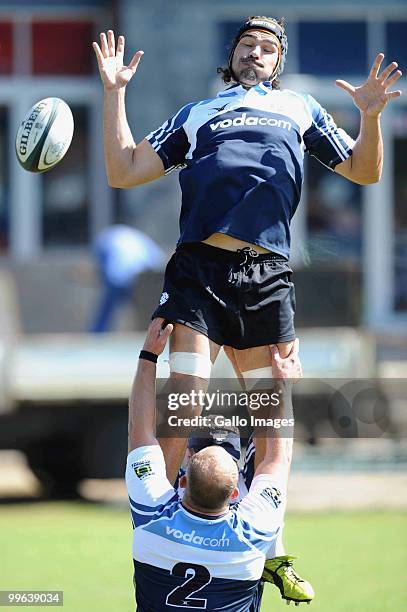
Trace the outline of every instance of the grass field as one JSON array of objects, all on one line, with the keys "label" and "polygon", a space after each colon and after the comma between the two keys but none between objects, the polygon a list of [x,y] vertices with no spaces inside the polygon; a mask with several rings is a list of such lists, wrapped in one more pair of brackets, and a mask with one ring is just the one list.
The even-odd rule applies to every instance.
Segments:
[{"label": "grass field", "polygon": [[[134,610],[132,587],[131,528],[127,510],[84,503],[33,503],[0,506],[0,590],[21,589],[53,589],[64,590],[64,609],[70,612],[109,612]],[[302,605],[298,609],[304,612],[398,612],[407,609],[407,589],[405,577],[407,562],[406,532],[407,514],[395,512],[372,513],[324,514],[290,514],[286,522],[285,539],[288,552],[302,552],[297,567],[303,575],[311,580],[317,593],[317,598],[311,606]],[[292,603],[288,609],[273,586],[266,586],[262,612],[297,609]]]}]

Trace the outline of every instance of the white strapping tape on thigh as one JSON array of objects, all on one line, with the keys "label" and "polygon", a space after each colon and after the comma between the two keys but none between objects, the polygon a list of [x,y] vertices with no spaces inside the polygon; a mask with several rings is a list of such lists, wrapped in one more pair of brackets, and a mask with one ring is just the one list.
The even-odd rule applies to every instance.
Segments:
[{"label": "white strapping tape on thigh", "polygon": [[251,390],[255,387],[259,380],[264,379],[269,379],[273,378],[272,369],[271,365],[266,367],[249,370],[241,373],[245,382],[245,386],[247,391]]},{"label": "white strapping tape on thigh", "polygon": [[169,362],[170,372],[171,372],[195,376],[205,379],[210,379],[212,364],[210,358],[199,353],[183,352],[172,352],[169,356]]}]

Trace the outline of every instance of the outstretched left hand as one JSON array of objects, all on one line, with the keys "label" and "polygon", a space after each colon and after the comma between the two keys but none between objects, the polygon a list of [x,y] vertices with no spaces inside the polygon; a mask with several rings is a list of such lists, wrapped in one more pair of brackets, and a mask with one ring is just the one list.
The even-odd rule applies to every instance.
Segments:
[{"label": "outstretched left hand", "polygon": [[387,90],[399,79],[402,74],[400,70],[394,72],[398,65],[396,62],[392,62],[379,74],[380,68],[385,55],[381,52],[375,59],[368,77],[365,83],[359,87],[355,87],[346,81],[342,80],[336,80],[336,85],[344,90],[351,95],[356,106],[364,113],[369,116],[378,116],[382,111],[390,99],[399,97],[403,93],[399,90],[387,92]]}]

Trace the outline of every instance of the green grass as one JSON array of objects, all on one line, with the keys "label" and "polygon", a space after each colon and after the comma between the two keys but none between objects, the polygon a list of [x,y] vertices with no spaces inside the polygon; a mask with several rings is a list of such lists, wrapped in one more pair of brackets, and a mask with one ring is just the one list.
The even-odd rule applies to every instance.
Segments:
[{"label": "green grass", "polygon": [[[106,612],[134,610],[132,583],[131,537],[132,532],[128,513],[122,509],[79,503],[40,503],[8,506],[0,506],[0,590],[19,589],[64,589],[64,610],[71,612]],[[407,564],[406,539],[406,514],[399,512],[372,513],[292,514],[286,519],[285,540],[288,553],[302,553],[296,565],[301,574],[312,582],[318,597],[310,607],[302,605],[299,609],[305,612],[398,612],[406,608],[407,596],[405,569]],[[266,586],[262,612],[296,609],[292,603],[288,609],[273,586]]]}]

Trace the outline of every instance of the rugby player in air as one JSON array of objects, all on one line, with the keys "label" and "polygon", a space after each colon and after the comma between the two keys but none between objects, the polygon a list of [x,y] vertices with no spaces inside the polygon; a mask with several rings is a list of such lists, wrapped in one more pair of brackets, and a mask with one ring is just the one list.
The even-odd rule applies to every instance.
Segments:
[{"label": "rugby player in air", "polygon": [[[167,265],[162,295],[153,317],[162,317],[174,324],[170,347],[170,378],[184,381],[186,385],[204,387],[210,377],[211,369],[222,345],[247,383],[271,377],[270,343],[277,345],[282,358],[291,354],[295,337],[294,321],[295,299],[290,264],[290,224],[300,199],[303,176],[304,151],[313,156],[329,169],[358,184],[376,183],[380,178],[383,160],[383,146],[380,127],[381,113],[390,100],[402,94],[391,89],[401,75],[394,61],[382,69],[383,53],[377,55],[365,83],[358,87],[341,80],[336,82],[352,99],[360,111],[360,129],[356,142],[339,128],[324,108],[310,95],[280,88],[279,77],[284,69],[288,43],[283,23],[272,18],[255,15],[244,21],[235,36],[226,67],[219,70],[229,88],[221,90],[216,97],[186,104],[162,125],[136,145],[126,118],[125,91],[139,64],[144,51],[137,51],[128,65],[124,64],[124,36],[116,39],[112,30],[100,35],[100,43],[93,44],[104,89],[104,143],[107,178],[112,187],[129,188],[155,180],[178,167],[182,198],[179,239],[176,251]],[[169,481],[174,482],[176,477],[173,467],[181,463],[186,447],[186,439],[167,436],[159,440],[166,457]],[[340,53],[340,44],[333,40],[333,53]]]},{"label": "rugby player in air", "polygon": [[[133,541],[134,576],[138,612],[182,611],[189,608],[211,611],[220,609],[230,612],[259,612],[263,585],[261,578],[267,553],[276,543],[284,518],[288,474],[291,456],[292,438],[284,438],[273,428],[264,439],[264,453],[258,450],[258,464],[248,493],[238,504],[230,505],[238,496],[238,467],[235,458],[219,445],[209,446],[193,454],[179,484],[185,490],[182,500],[167,477],[165,456],[155,436],[156,419],[155,406],[156,359],[163,350],[173,328],[171,324],[162,329],[163,318],[156,318],[150,325],[138,365],[129,403],[129,451],[126,470],[126,480],[134,530]],[[293,380],[302,375],[298,353],[283,359],[275,346],[270,348],[274,390],[280,393],[280,406],[272,408],[274,414],[286,415],[291,408],[291,388]]]}]

